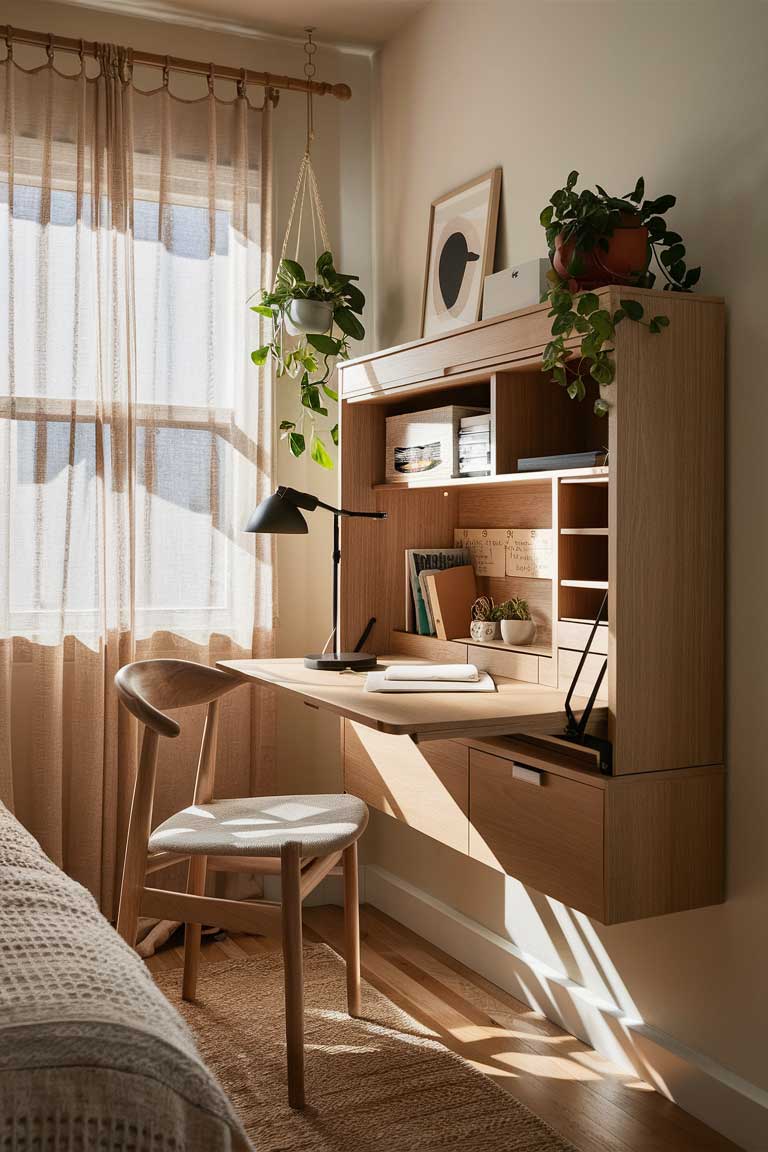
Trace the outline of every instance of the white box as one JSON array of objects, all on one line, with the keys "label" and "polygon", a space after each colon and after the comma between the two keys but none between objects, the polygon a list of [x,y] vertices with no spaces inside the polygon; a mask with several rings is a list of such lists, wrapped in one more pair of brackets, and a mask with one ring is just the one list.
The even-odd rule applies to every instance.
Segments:
[{"label": "white box", "polygon": [[482,314],[483,319],[501,315],[539,303],[550,286],[547,275],[551,268],[550,260],[542,258],[529,261],[486,277],[484,283]]},{"label": "white box", "polygon": [[386,421],[386,482],[391,483],[404,482],[411,478],[422,476],[426,479],[446,479],[459,475],[458,446],[458,432],[462,418],[483,413],[485,409],[455,406],[445,406],[439,408],[389,417]]}]

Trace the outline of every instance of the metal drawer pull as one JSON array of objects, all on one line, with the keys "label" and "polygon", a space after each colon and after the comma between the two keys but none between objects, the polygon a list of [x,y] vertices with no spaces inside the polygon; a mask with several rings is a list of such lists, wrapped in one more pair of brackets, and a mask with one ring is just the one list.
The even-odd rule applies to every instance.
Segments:
[{"label": "metal drawer pull", "polygon": [[540,786],[542,783],[542,775],[539,771],[514,762],[512,766],[513,777],[527,783]]}]

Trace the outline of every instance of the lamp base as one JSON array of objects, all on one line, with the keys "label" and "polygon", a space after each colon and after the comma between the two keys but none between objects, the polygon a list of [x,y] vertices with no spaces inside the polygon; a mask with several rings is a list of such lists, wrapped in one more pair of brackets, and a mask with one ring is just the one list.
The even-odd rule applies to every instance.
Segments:
[{"label": "lamp base", "polygon": [[304,656],[304,667],[317,670],[324,670],[341,672],[347,669],[354,671],[367,671],[377,668],[377,656],[364,652],[343,652],[338,654],[328,653]]}]

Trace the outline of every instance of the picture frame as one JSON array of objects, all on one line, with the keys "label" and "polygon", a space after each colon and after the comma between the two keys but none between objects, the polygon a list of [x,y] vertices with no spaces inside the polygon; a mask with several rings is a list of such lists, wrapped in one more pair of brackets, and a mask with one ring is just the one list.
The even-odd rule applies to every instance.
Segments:
[{"label": "picture frame", "polygon": [[497,166],[433,201],[430,210],[420,333],[421,337],[437,335],[474,323],[480,318],[484,280],[493,270],[501,185],[501,168]]}]

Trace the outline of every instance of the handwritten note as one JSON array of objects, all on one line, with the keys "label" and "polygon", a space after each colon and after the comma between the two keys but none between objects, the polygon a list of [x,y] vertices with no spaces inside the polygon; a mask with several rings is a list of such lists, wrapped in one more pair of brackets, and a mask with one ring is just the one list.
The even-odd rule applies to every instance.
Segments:
[{"label": "handwritten note", "polygon": [[506,571],[506,530],[456,528],[454,532],[454,543],[456,547],[466,548],[470,555],[471,562],[478,576],[503,577]]},{"label": "handwritten note", "polygon": [[457,528],[454,532],[454,545],[468,550],[473,565],[478,576],[495,577],[513,576],[546,579],[552,578],[553,569],[553,534],[551,529],[538,528],[532,529],[513,528],[505,529],[479,529]]},{"label": "handwritten note", "polygon": [[553,550],[553,534],[551,529],[507,529],[506,534],[506,575],[533,578],[551,578],[553,570],[552,554]]}]

